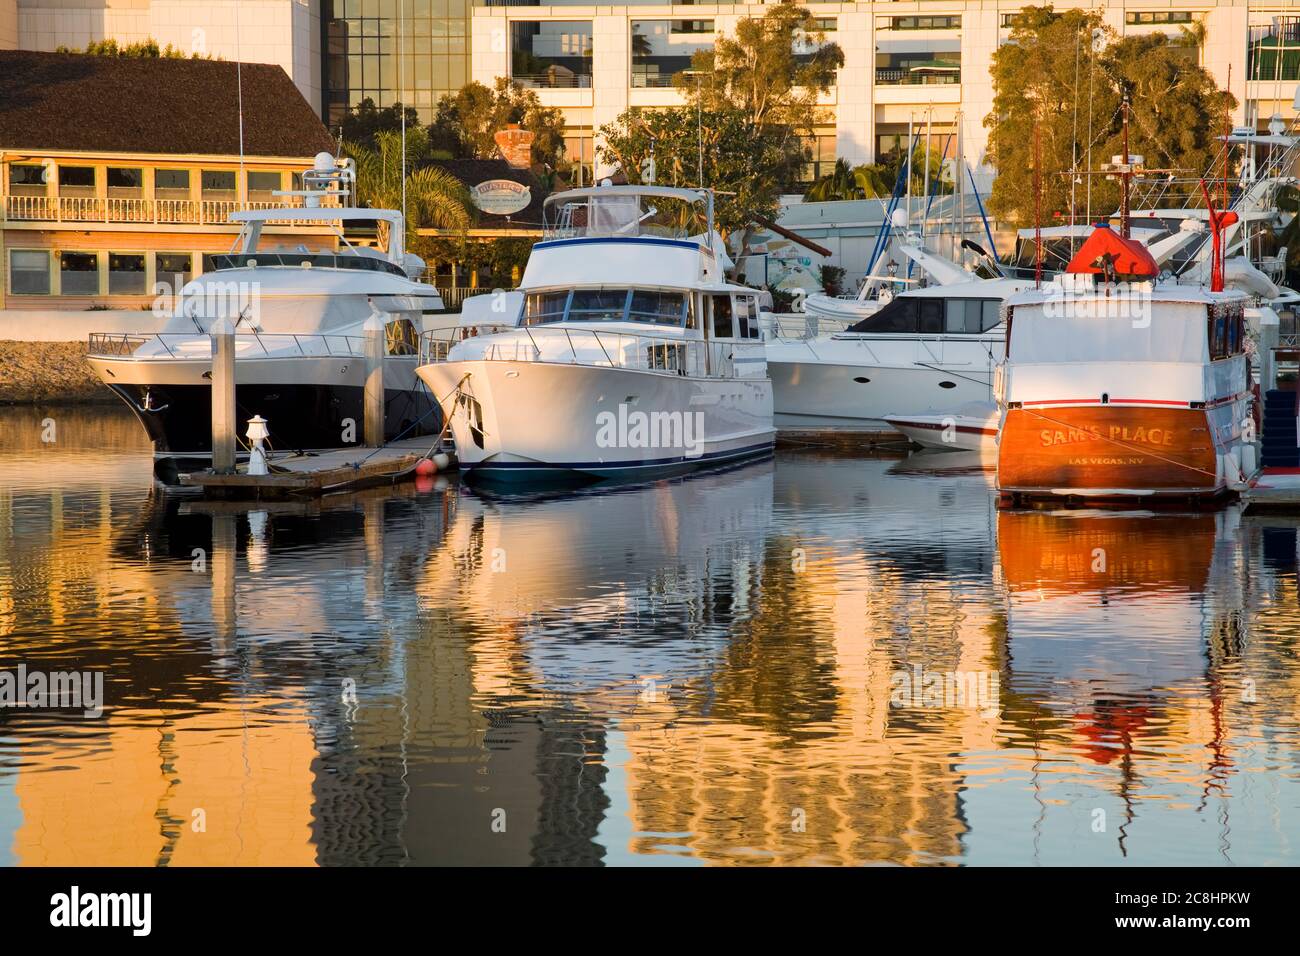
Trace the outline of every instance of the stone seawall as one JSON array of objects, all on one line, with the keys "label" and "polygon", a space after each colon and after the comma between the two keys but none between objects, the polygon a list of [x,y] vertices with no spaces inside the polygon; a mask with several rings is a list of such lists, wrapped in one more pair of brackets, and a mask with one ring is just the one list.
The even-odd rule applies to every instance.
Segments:
[{"label": "stone seawall", "polygon": [[112,392],[99,381],[85,361],[86,341],[64,342],[0,340],[0,404],[25,404],[41,402],[86,403],[112,402],[116,400]]}]

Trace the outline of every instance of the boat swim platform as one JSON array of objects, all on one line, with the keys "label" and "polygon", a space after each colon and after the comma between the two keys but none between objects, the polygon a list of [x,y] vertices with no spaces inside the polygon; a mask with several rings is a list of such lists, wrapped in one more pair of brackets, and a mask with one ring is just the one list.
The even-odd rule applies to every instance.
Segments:
[{"label": "boat swim platform", "polygon": [[429,453],[436,440],[432,435],[392,442],[378,448],[357,446],[310,453],[273,455],[269,461],[270,475],[248,475],[246,463],[241,463],[233,474],[215,474],[209,470],[181,475],[181,485],[199,489],[205,498],[254,500],[299,498],[324,495],[382,485],[390,485],[413,479],[416,463]]},{"label": "boat swim platform", "polygon": [[1246,514],[1254,514],[1268,512],[1300,514],[1300,468],[1264,468],[1250,487],[1241,491],[1239,495]]}]

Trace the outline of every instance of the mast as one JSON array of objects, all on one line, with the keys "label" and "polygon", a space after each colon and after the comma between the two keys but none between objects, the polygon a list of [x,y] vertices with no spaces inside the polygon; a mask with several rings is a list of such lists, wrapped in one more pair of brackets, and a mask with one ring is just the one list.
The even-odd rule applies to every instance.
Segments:
[{"label": "mast", "polygon": [[1126,89],[1122,102],[1122,143],[1124,154],[1120,175],[1122,187],[1121,194],[1121,236],[1125,239],[1130,239],[1130,186],[1132,175],[1131,155],[1129,145],[1129,115],[1130,105],[1129,96]]}]

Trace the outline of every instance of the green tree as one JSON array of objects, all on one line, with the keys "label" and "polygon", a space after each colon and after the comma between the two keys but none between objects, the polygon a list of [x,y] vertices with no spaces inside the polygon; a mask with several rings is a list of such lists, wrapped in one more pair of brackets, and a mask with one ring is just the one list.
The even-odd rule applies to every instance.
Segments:
[{"label": "green tree", "polygon": [[755,127],[783,126],[795,130],[807,130],[819,112],[818,97],[829,90],[845,60],[840,46],[827,40],[810,11],[788,0],[782,0],[759,18],[742,18],[736,25],[734,36],[719,36],[712,48],[697,51],[692,58],[692,71],[701,76],[679,75],[673,79],[692,105],[698,98],[708,110],[741,109]]},{"label": "green tree", "polygon": [[[465,229],[473,222],[469,192],[462,183],[448,172],[435,166],[421,164],[429,155],[428,132],[419,126],[406,130],[406,210],[408,230],[412,233],[418,228]],[[357,175],[357,199],[372,208],[402,209],[402,136],[396,131],[383,130],[375,134],[374,147],[344,141],[344,152],[355,161]]]},{"label": "green tree", "polygon": [[874,164],[852,167],[843,159],[837,159],[832,172],[815,181],[804,194],[805,201],[816,202],[851,200],[889,196],[894,184],[886,181],[886,170],[882,165]]},{"label": "green tree", "polygon": [[79,50],[60,45],[55,50],[59,53],[72,53],[110,57],[156,59],[212,59],[212,55],[196,52],[188,53],[169,44],[161,48],[157,41],[151,38],[143,41],[121,45],[114,39],[108,39],[89,42],[84,50]]},{"label": "green tree", "polygon": [[[374,148],[377,134],[382,131],[400,132],[402,124],[402,104],[398,103],[385,107],[377,107],[373,99],[368,96],[346,113],[341,123],[341,138],[346,141]],[[418,112],[414,107],[405,106],[407,130],[421,126]]]},{"label": "green tree", "polygon": [[989,203],[991,213],[1021,227],[1035,224],[1035,141],[1037,137],[1041,217],[1045,223],[1057,215],[1082,214],[1090,191],[1094,216],[1110,214],[1119,205],[1119,186],[1099,176],[1087,177],[1090,156],[1092,171],[1122,152],[1121,103],[1126,92],[1131,101],[1130,152],[1142,156],[1148,169],[1175,169],[1183,178],[1205,174],[1227,111],[1235,102],[1229,94],[1218,89],[1192,53],[1204,30],[1193,29],[1174,39],[1158,33],[1117,39],[1098,13],[1073,9],[1061,12],[1047,6],[1024,8],[1013,22],[1010,39],[993,56],[994,106],[984,123],[990,129],[989,160],[998,170]]},{"label": "green tree", "polygon": [[499,155],[494,135],[513,123],[533,133],[532,158],[534,164],[545,169],[563,168],[565,122],[562,110],[544,106],[534,90],[522,87],[506,78],[498,78],[493,88],[477,82],[468,83],[455,94],[441,97],[430,131],[433,144],[459,158],[488,159]]},{"label": "green tree", "polygon": [[[898,181],[906,151],[895,149],[885,154],[878,163],[850,167],[844,159],[838,159],[832,172],[814,182],[803,195],[806,201],[817,202],[889,197]],[[950,174],[945,170],[941,143],[934,143],[928,153],[923,140],[915,144],[910,171],[911,186],[914,194],[923,195],[927,184],[932,194],[946,194],[954,191]],[[926,173],[927,164],[929,168],[928,181]]]},{"label": "green tree", "polygon": [[790,155],[784,130],[757,127],[736,108],[698,113],[694,108],[685,106],[644,112],[628,111],[600,130],[603,141],[597,151],[602,164],[620,168],[630,183],[653,181],[657,185],[691,187],[699,184],[698,171],[701,140],[703,144],[703,184],[716,190],[715,225],[725,235],[751,225],[755,216],[776,217],[779,207],[780,186],[789,163],[802,161],[800,154]]}]

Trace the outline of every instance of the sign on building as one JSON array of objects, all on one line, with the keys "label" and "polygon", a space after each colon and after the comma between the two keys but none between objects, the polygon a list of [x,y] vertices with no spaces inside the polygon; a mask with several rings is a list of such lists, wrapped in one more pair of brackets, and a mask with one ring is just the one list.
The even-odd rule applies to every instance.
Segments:
[{"label": "sign on building", "polygon": [[483,212],[496,215],[509,215],[524,209],[532,202],[531,192],[528,186],[506,179],[495,179],[482,182],[470,189],[471,201]]}]

